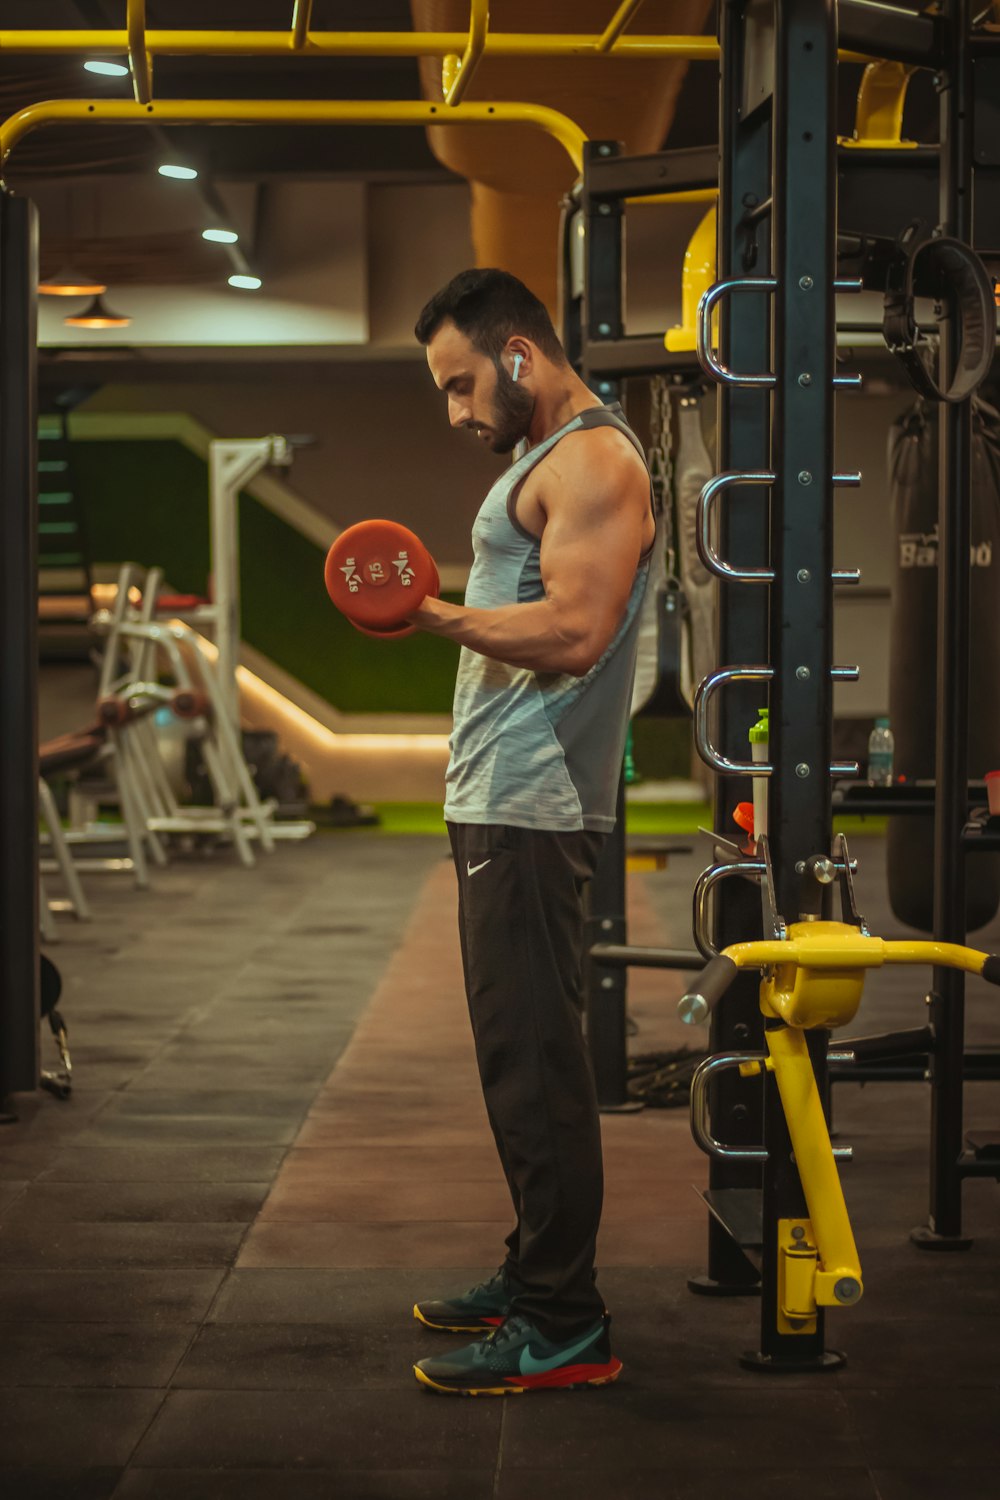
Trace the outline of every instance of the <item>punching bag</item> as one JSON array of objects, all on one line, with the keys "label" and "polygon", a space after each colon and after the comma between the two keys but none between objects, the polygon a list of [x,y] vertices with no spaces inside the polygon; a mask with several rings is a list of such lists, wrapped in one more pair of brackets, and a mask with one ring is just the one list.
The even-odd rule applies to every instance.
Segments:
[{"label": "punching bag", "polygon": [[[935,775],[938,563],[938,426],[936,409],[920,400],[889,429],[888,453],[893,529],[897,544],[891,599],[889,711],[895,746],[894,774],[912,780],[931,780]],[[976,780],[1000,764],[1000,412],[974,396],[972,437],[970,703],[968,777]],[[888,824],[887,863],[890,906],[899,921],[925,932],[933,930],[934,818],[924,814],[892,816]],[[968,931],[989,923],[1000,905],[1000,854],[966,854]]]}]

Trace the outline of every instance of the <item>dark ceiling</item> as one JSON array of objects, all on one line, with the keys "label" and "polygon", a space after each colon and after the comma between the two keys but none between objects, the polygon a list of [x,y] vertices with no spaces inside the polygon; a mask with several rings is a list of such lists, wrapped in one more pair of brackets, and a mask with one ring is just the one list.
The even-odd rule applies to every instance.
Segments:
[{"label": "dark ceiling", "polygon": [[[426,145],[423,132],[411,128],[269,127],[175,127],[175,141],[209,179],[265,179],[272,176],[350,176],[374,180],[440,178],[445,174]],[[416,59],[254,57],[202,58],[159,56],[155,60],[155,94],[161,99],[210,97],[396,99],[421,97]],[[13,186],[84,173],[142,169],[163,146],[135,128],[100,127],[87,130],[47,127],[25,138],[10,162],[6,178]],[[69,56],[0,52],[0,108],[5,116],[38,99],[60,97],[131,98],[129,79],[105,80],[84,72],[80,60]],[[147,24],[150,28],[195,29],[208,25],[229,30],[289,30],[293,0],[239,0],[239,5],[206,5],[204,0],[148,0]],[[113,28],[124,27],[124,0],[2,0],[3,30]],[[669,141],[670,148],[708,144],[717,138],[716,68],[710,64],[694,64],[688,74]],[[311,23],[312,31],[411,30],[408,0],[315,0]],[[934,139],[936,109],[930,79],[919,74],[910,89],[905,120],[906,132],[921,142]],[[840,130],[850,133],[860,68],[844,66],[840,71]],[[634,28],[647,16],[650,30],[663,30],[670,0],[648,0]],[[503,28],[503,0],[495,0],[491,15],[495,29]],[[610,17],[616,0],[607,0]]]}]

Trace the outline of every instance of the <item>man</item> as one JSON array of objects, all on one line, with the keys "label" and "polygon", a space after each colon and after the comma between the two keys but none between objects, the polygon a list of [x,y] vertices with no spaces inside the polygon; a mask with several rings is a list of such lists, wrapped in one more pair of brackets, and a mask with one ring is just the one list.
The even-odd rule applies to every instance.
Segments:
[{"label": "man", "polygon": [[473,527],[474,560],[463,607],[429,597],[410,617],[415,625],[461,645],[445,809],[459,883],[459,921],[466,986],[485,1101],[516,1215],[503,1266],[489,1282],[445,1301],[418,1303],[414,1315],[433,1328],[481,1333],[480,1340],[450,1355],[420,1360],[416,1378],[436,1390],[481,1393],[607,1383],[622,1369],[610,1350],[607,1314],[594,1280],[594,1257],[603,1193],[600,1129],[594,1087],[581,1027],[583,894],[614,816],[635,660],[638,617],[656,532],[645,460],[618,407],[605,408],[570,367],[543,304],[519,281],[498,269],[463,271],[425,306],[414,329],[454,427],[471,429],[497,453],[527,448],[490,490]]}]

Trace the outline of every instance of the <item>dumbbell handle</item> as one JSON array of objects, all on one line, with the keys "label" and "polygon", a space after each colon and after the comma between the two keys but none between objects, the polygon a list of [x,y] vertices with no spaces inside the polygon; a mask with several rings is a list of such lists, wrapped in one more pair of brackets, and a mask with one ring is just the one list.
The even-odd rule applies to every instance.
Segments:
[{"label": "dumbbell handle", "polygon": [[730,958],[723,954],[710,960],[689,990],[683,995],[678,1003],[678,1014],[681,1020],[692,1025],[703,1022],[728,990],[739,972],[737,964]]}]

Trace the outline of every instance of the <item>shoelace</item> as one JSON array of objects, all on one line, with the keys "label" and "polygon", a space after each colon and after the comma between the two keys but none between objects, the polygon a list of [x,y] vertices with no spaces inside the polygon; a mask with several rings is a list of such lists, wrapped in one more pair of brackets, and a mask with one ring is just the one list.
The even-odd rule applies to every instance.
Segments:
[{"label": "shoelace", "polygon": [[479,1341],[481,1347],[488,1346],[495,1350],[500,1348],[514,1338],[522,1336],[526,1325],[523,1318],[517,1316],[509,1318],[500,1326],[492,1330]]}]

